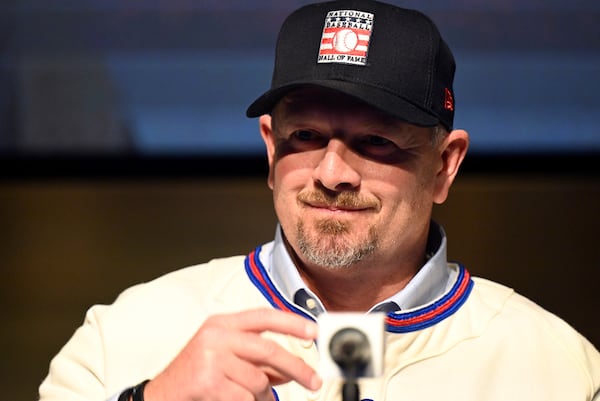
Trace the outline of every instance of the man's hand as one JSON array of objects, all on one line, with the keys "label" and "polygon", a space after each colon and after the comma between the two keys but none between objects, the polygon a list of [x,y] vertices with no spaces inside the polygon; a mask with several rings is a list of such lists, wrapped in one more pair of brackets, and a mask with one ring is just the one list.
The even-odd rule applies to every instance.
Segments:
[{"label": "man's hand", "polygon": [[216,315],[208,318],[185,347],[165,370],[147,384],[144,393],[145,401],[255,401],[274,401],[272,386],[294,381],[311,390],[317,390],[321,385],[321,380],[314,370],[300,358],[291,354],[275,342],[263,337],[261,333],[267,331],[289,335],[302,339],[315,339],[317,335],[317,325],[313,322],[291,313],[270,309],[257,309],[234,314]]}]

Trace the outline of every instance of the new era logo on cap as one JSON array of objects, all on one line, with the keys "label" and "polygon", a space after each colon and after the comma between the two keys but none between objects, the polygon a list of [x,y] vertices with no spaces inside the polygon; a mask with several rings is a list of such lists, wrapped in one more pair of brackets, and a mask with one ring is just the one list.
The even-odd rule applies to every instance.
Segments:
[{"label": "new era logo on cap", "polygon": [[445,93],[444,108],[450,111],[454,111],[454,101],[452,93],[450,89],[448,88],[444,88]]},{"label": "new era logo on cap", "polygon": [[367,55],[370,38],[373,27],[374,14],[355,10],[339,10],[328,12],[325,19],[317,63],[339,63],[359,65],[366,65]]}]

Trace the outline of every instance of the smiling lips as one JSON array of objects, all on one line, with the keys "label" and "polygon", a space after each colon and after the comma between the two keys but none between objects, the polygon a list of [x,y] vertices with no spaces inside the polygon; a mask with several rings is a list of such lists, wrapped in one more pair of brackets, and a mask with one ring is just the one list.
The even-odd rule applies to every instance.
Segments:
[{"label": "smiling lips", "polygon": [[339,205],[337,202],[331,203],[311,202],[307,202],[308,205],[314,208],[325,209],[332,211],[358,211],[367,209],[370,207],[362,206],[364,207],[358,206],[353,206],[351,207],[343,205]]},{"label": "smiling lips", "polygon": [[353,192],[343,192],[337,193],[334,197],[319,191],[313,191],[311,192],[302,192],[298,194],[298,200],[314,208],[325,209],[332,211],[348,212],[365,210],[378,208],[378,203],[372,200],[366,199]]}]

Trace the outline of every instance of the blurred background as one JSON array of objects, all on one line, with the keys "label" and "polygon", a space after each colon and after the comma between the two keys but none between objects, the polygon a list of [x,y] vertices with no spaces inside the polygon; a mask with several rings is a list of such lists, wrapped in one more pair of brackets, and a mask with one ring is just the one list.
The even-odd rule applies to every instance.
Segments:
[{"label": "blurred background", "polygon": [[[273,238],[275,219],[266,182],[266,164],[256,122],[244,117],[245,107],[269,86],[276,34],[285,15],[309,1],[275,0],[0,0],[0,263],[0,305],[4,320],[0,333],[0,385],[4,399],[34,400],[50,360],[81,323],[86,309],[94,303],[111,303],[121,290],[169,271],[215,257],[244,253]],[[424,11],[434,19],[454,52],[458,66],[455,84],[457,110],[455,126],[469,130],[473,146],[447,203],[435,209],[435,216],[448,230],[450,259],[462,262],[472,273],[505,283],[567,320],[600,347],[597,233],[600,215],[600,3],[593,0],[433,0],[392,2]]]}]

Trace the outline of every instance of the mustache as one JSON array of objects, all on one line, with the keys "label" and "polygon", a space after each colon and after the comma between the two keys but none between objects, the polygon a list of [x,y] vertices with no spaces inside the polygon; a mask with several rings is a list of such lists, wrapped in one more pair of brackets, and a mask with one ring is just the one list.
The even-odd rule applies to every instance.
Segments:
[{"label": "mustache", "polygon": [[379,203],[377,200],[363,196],[351,191],[344,191],[333,193],[327,193],[321,190],[301,191],[297,197],[299,201],[313,205],[317,205],[325,207],[355,209],[379,209]]}]

